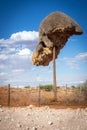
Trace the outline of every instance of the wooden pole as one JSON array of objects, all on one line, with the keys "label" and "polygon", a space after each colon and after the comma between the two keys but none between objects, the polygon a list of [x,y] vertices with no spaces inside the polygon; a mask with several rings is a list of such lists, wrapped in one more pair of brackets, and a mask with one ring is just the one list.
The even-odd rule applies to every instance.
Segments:
[{"label": "wooden pole", "polygon": [[10,84],[8,84],[8,105],[10,108]]},{"label": "wooden pole", "polygon": [[56,81],[56,66],[55,53],[55,47],[53,47],[53,85],[54,83],[53,87],[54,95],[54,100],[57,101],[57,94]]},{"label": "wooden pole", "polygon": [[67,94],[67,83],[66,85],[66,96]]},{"label": "wooden pole", "polygon": [[40,93],[41,95],[40,90],[40,84],[39,87],[39,99],[38,97],[39,106],[40,108],[40,100],[41,97]]}]

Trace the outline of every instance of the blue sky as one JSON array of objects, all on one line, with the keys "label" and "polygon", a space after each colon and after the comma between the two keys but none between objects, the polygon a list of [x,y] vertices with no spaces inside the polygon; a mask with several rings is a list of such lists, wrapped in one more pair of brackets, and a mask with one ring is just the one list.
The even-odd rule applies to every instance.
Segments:
[{"label": "blue sky", "polygon": [[39,67],[32,65],[32,54],[38,42],[38,32],[39,26],[41,22],[45,17],[51,13],[56,11],[60,11],[65,13],[71,17],[80,25],[83,30],[84,33],[80,36],[76,35],[72,36],[68,41],[66,45],[61,51],[56,61],[57,79],[57,85],[66,85],[64,84],[72,85],[84,82],[87,78],[87,25],[87,9],[86,4],[87,6],[87,1],[85,0],[78,0],[80,1],[72,0],[60,0],[62,1],[54,0],[0,0],[0,85],[5,85],[10,83],[11,85],[18,86],[26,86],[24,85],[36,86],[40,84],[53,84],[53,79],[52,81],[53,75],[52,62],[46,67],[41,66]]}]

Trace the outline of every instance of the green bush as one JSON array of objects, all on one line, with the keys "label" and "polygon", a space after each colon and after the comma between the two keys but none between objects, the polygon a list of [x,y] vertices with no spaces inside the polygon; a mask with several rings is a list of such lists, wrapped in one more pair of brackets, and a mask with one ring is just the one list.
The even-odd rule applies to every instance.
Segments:
[{"label": "green bush", "polygon": [[30,86],[26,86],[23,88],[30,88]]},{"label": "green bush", "polygon": [[46,91],[51,91],[53,87],[52,85],[40,85],[40,89],[44,89]]},{"label": "green bush", "polygon": [[47,91],[51,91],[53,87],[52,85],[45,85],[45,90]]},{"label": "green bush", "polygon": [[73,85],[70,87],[73,89],[75,89],[75,86]]}]

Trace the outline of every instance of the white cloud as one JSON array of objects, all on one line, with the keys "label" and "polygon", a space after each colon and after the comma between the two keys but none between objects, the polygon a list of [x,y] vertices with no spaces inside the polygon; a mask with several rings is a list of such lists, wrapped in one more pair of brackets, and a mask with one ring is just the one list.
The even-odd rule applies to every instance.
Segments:
[{"label": "white cloud", "polygon": [[15,69],[11,72],[16,73],[21,73],[26,71],[23,69]]},{"label": "white cloud", "polygon": [[9,39],[0,39],[0,46],[3,46],[8,47],[8,44],[13,44],[14,43],[14,39],[13,41],[10,37]]},{"label": "white cloud", "polygon": [[21,31],[23,32],[18,32],[11,35],[10,39],[16,41],[23,41],[27,40],[32,41],[36,40],[38,37],[38,32],[34,31]]},{"label": "white cloud", "polygon": [[2,66],[0,63],[0,69],[4,69],[5,67],[6,66],[2,64]]},{"label": "white cloud", "polygon": [[71,69],[79,69],[77,62],[77,61],[74,56],[74,58],[63,57],[65,58],[60,58],[57,60],[65,62]]},{"label": "white cloud", "polygon": [[16,48],[17,50],[17,46],[21,44],[22,46],[26,47],[31,48],[35,47],[37,42],[38,42],[38,32],[36,31],[20,31],[22,32],[17,32],[12,34],[9,38],[10,39],[0,39],[0,46],[4,47],[2,46],[9,48]]},{"label": "white cloud", "polygon": [[33,52],[29,49],[25,48],[21,50],[17,53],[22,56],[27,55],[31,55],[32,53]]},{"label": "white cloud", "polygon": [[79,69],[79,64],[83,62],[87,62],[87,52],[82,52],[84,53],[80,53],[76,55],[77,56],[70,58],[66,57],[62,58],[59,58],[60,61],[65,61],[63,62],[67,63],[68,66],[72,69]]},{"label": "white cloud", "polygon": [[38,32],[34,31],[21,31],[23,32],[18,32],[11,35],[9,39],[0,39],[0,69],[3,69],[3,65],[2,67],[1,64],[6,66],[6,70],[8,68],[9,70],[10,66],[12,68],[22,67],[22,68],[24,67],[29,68],[31,64],[31,60],[32,54],[31,48],[34,48],[35,47],[38,40]]},{"label": "white cloud", "polygon": [[2,54],[0,56],[0,60],[7,60],[8,59],[8,55]]},{"label": "white cloud", "polygon": [[4,76],[8,73],[2,72],[1,72],[0,75],[0,77]]},{"label": "white cloud", "polygon": [[[40,83],[42,84],[43,82],[47,83],[51,83],[52,81],[51,77],[52,69],[52,64],[48,67],[37,67],[32,65],[32,59],[31,61],[32,53],[32,49],[34,49],[38,41],[38,32],[32,31],[21,31],[23,32],[18,32],[13,34],[8,38],[10,39],[0,39],[0,74],[0,83],[2,84],[7,83],[16,84],[14,85],[20,84],[22,85],[23,83],[27,85],[28,84],[30,83],[30,85],[32,84],[36,85]],[[69,58],[67,57],[60,59],[57,60],[61,60],[66,63],[72,68],[79,68],[79,62],[87,61],[87,52],[83,53],[80,53],[74,57]],[[78,79],[74,78],[79,81],[79,79],[84,80],[84,79],[86,76],[82,76],[82,77]],[[65,75],[64,79],[62,77],[61,81],[63,80],[67,77]],[[46,73],[48,76],[48,78],[45,78]],[[69,76],[68,78],[71,82],[73,78],[72,77],[71,81]],[[49,68],[50,66],[50,70]],[[39,73],[39,77],[38,75]]]},{"label": "white cloud", "polygon": [[81,53],[77,55],[76,56],[75,58],[80,61],[87,61],[87,52],[83,52],[85,53]]},{"label": "white cloud", "polygon": [[21,84],[26,81],[25,78],[26,75],[29,75],[25,73],[27,73],[28,71],[29,70],[29,73],[32,67],[32,62],[31,58],[32,56],[32,52],[31,48],[34,48],[35,47],[38,40],[38,32],[32,31],[25,31],[21,32],[18,32],[11,35],[9,39],[0,39],[0,79],[1,77],[0,82],[0,84],[8,83],[12,83],[16,84],[16,78]]}]

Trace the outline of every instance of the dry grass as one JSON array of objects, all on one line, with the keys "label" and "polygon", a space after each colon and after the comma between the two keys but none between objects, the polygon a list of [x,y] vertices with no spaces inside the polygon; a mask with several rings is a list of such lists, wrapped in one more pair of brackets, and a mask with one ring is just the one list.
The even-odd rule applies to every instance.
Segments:
[{"label": "dry grass", "polygon": [[[79,92],[79,90],[75,88],[76,89],[69,88],[61,87],[63,88],[58,88],[57,91],[57,97],[58,101],[56,102],[54,102],[54,95],[53,91],[46,91],[42,89],[40,91],[40,97],[39,94],[39,89],[37,88],[38,89],[30,88],[11,88],[10,95],[10,105],[13,106],[27,106],[31,104],[36,105],[38,106],[40,102],[40,105],[55,105],[53,106],[59,105],[57,106],[62,105],[66,105],[70,106],[75,105],[87,106],[87,100],[85,100],[84,95],[84,93],[83,92]],[[8,104],[8,87],[4,86],[6,87],[0,87],[0,105],[5,106],[9,105]]]}]

